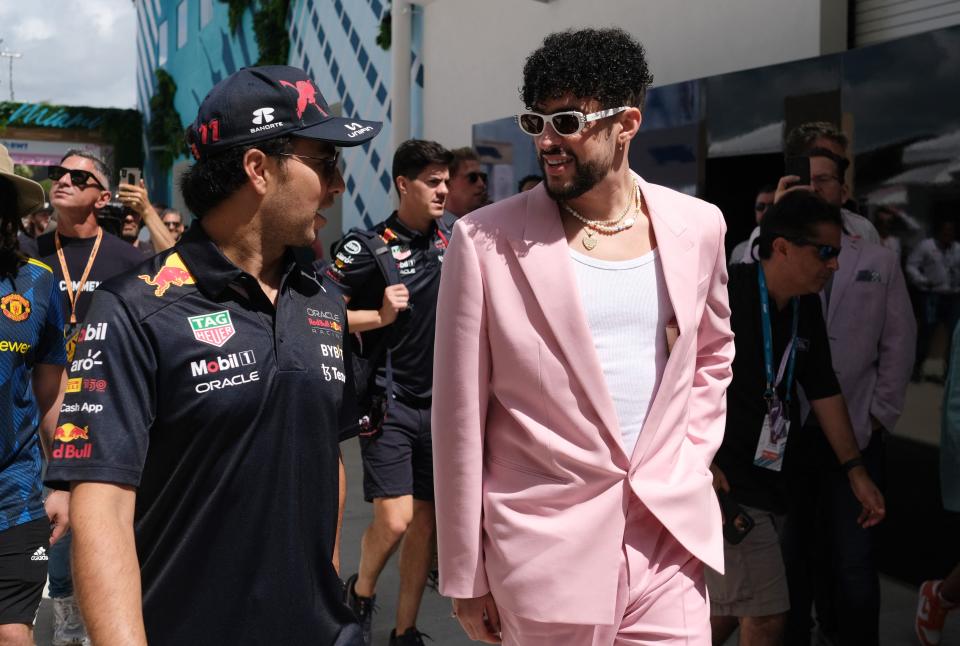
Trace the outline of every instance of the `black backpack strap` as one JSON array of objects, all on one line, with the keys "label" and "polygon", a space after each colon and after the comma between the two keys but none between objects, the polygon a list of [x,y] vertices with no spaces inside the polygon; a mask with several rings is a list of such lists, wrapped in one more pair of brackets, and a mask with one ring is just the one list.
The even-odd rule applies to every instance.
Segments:
[{"label": "black backpack strap", "polygon": [[[351,228],[345,237],[352,236],[363,244],[374,258],[387,286],[401,283],[399,272],[388,245],[377,232],[355,228]],[[392,336],[388,331],[384,336],[385,354],[385,392],[387,399],[387,408],[393,408],[393,380],[392,353],[390,349],[390,340]]]},{"label": "black backpack strap", "polygon": [[348,231],[348,236],[352,235],[366,247],[373,257],[379,268],[387,286],[401,283],[399,272],[388,245],[380,235],[374,231],[363,230],[358,228],[353,228]]}]

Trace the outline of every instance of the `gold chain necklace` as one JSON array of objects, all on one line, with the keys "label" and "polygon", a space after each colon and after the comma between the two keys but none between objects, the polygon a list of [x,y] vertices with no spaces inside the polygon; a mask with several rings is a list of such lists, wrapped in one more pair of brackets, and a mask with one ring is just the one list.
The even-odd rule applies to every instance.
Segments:
[{"label": "gold chain necklace", "polygon": [[637,222],[635,217],[626,217],[633,205],[635,212],[640,212],[642,197],[638,184],[634,180],[634,200],[628,202],[624,211],[616,221],[610,222],[599,220],[592,220],[585,218],[565,202],[560,204],[568,213],[585,225],[584,236],[581,241],[585,249],[590,251],[597,247],[599,240],[594,234],[613,235],[630,228]]}]

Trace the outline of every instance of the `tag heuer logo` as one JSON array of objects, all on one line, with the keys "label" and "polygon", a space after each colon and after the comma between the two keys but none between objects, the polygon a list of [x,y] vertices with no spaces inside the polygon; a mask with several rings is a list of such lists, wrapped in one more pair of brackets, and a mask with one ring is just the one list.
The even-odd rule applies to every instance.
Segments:
[{"label": "tag heuer logo", "polygon": [[217,347],[221,347],[236,333],[228,310],[188,317],[189,322],[195,338],[199,341]]},{"label": "tag heuer logo", "polygon": [[265,123],[271,123],[274,119],[273,114],[275,110],[270,107],[262,107],[253,111],[254,118],[252,120],[253,124],[259,125]]}]

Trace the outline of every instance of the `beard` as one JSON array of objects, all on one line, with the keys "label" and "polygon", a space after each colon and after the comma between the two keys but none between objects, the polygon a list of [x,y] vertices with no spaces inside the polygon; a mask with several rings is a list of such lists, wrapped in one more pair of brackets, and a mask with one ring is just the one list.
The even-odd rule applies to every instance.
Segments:
[{"label": "beard", "polygon": [[[606,177],[612,167],[612,159],[598,159],[582,162],[573,154],[567,151],[567,155],[571,158],[574,166],[574,176],[568,183],[558,186],[551,184],[550,177],[546,171],[546,164],[541,155],[537,156],[545,188],[549,196],[556,201],[565,201],[579,197],[590,190]],[[553,149],[543,154],[558,154],[560,149]]]}]

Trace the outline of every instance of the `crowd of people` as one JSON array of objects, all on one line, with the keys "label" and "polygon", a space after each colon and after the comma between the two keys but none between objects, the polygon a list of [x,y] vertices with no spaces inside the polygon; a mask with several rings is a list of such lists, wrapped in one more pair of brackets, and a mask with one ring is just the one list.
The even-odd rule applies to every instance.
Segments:
[{"label": "crowd of people", "polygon": [[[938,222],[933,236],[908,250],[895,234],[898,211],[878,208],[871,223],[850,199],[848,139],[831,123],[806,123],[786,135],[784,153],[809,165],[809,179],[789,175],[757,191],[755,232],[727,256],[724,217],[715,206],[645,180],[629,168],[629,146],[639,131],[650,75],[643,47],[621,29],[587,29],[551,34],[523,65],[518,127],[532,139],[543,175],[521,178],[516,195],[490,204],[485,169],[475,151],[414,138],[395,149],[391,167],[398,208],[371,229],[350,229],[325,260],[310,251],[327,210],[344,190],[339,149],[364,144],[380,134],[380,122],[335,116],[307,73],[289,66],[246,67],[218,83],[202,102],[186,136],[194,161],[178,186],[194,221],[187,231],[182,213],[152,203],[142,179],[111,186],[111,172],[97,156],[74,149],[49,170],[49,203],[40,185],[19,176],[0,146],[0,364],[6,383],[0,451],[0,564],[18,576],[0,581],[0,644],[27,645],[47,576],[54,609],[54,644],[371,644],[379,578],[397,550],[401,586],[389,639],[391,646],[420,646],[417,614],[431,577],[470,639],[503,644],[723,644],[738,628],[740,645],[810,644],[813,631],[835,644],[878,645],[880,601],[875,528],[887,516],[882,484],[885,440],[901,415],[910,378],[922,378],[934,326],[944,322],[951,337],[960,313],[960,251],[951,222]],[[344,441],[360,442],[364,499],[373,506],[355,572],[341,569],[340,538],[348,476],[339,450]],[[956,362],[945,361],[944,488],[946,508],[959,512],[960,408]],[[960,570],[922,586],[915,629],[922,644],[938,644],[946,613],[960,602]],[[274,117],[268,128],[254,118],[266,105]]]}]

